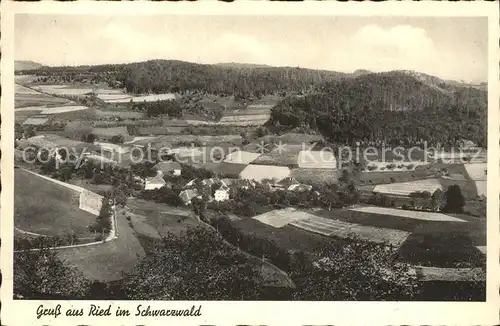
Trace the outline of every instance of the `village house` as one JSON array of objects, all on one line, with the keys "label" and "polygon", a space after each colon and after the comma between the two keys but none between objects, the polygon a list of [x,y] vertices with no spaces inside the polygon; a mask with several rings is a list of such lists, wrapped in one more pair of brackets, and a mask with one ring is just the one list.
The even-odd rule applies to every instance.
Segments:
[{"label": "village house", "polygon": [[295,178],[291,177],[286,177],[275,184],[274,187],[282,188],[283,189],[287,189],[294,185],[299,185],[299,183]]},{"label": "village house", "polygon": [[126,153],[130,152],[130,148],[125,146],[122,146],[117,144],[102,142],[95,142],[95,144],[99,146],[101,150],[110,154],[116,153],[119,154],[126,154]]},{"label": "village house", "polygon": [[201,198],[201,197],[196,189],[185,189],[179,193],[179,197],[185,205],[187,205],[191,204],[192,199],[196,197]]},{"label": "village house", "polygon": [[83,155],[85,163],[86,162],[87,162],[95,164],[111,164],[113,165],[117,163],[113,160],[105,157],[99,154],[99,153],[92,152],[90,153],[86,153]]},{"label": "village house", "polygon": [[185,184],[184,189],[190,189],[195,187],[197,182],[198,181],[200,180],[196,178],[197,179],[194,179]]},{"label": "village house", "polygon": [[159,162],[153,167],[156,171],[160,172],[164,175],[168,175],[179,176],[181,175],[182,169],[181,165],[177,162]]},{"label": "village house", "polygon": [[225,186],[221,186],[220,188],[215,191],[214,196],[213,196],[215,201],[224,201],[229,200],[229,192],[230,192],[229,188]]},{"label": "village house", "polygon": [[287,190],[289,191],[304,192],[312,190],[312,186],[311,185],[303,184],[292,184],[294,185],[290,185]]},{"label": "village house", "polygon": [[158,174],[154,177],[150,178],[146,178],[145,183],[145,190],[150,190],[159,189],[165,186],[167,184],[166,183],[161,174]]},{"label": "village house", "polygon": [[211,186],[220,182],[221,181],[217,178],[208,178],[210,179],[206,179],[202,180],[202,184],[205,186],[211,187]]}]

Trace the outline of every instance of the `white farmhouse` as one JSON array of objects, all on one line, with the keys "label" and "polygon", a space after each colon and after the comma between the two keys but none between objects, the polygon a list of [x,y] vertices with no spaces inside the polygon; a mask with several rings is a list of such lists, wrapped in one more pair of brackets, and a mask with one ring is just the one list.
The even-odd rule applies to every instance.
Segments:
[{"label": "white farmhouse", "polygon": [[220,187],[222,188],[217,189],[214,194],[214,200],[217,201],[225,201],[229,200],[229,189],[225,187]]},{"label": "white farmhouse", "polygon": [[159,174],[154,177],[150,178],[146,178],[145,185],[145,190],[150,190],[159,189],[163,187],[166,183],[162,176]]}]

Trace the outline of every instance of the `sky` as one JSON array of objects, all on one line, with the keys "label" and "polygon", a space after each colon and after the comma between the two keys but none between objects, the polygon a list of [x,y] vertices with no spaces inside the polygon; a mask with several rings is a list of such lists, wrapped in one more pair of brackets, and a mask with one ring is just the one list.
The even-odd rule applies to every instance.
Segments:
[{"label": "sky", "polygon": [[67,15],[36,15],[18,14],[15,18],[15,60],[31,60],[50,66],[73,65],[90,65],[108,63],[124,63],[157,59],[171,59],[208,64],[226,62],[249,63],[351,72],[361,68],[376,72],[401,69],[417,71],[448,79],[478,82],[487,81],[487,56],[488,50],[487,19],[476,17],[423,17],[281,16],[174,16],[170,15],[144,16]]}]

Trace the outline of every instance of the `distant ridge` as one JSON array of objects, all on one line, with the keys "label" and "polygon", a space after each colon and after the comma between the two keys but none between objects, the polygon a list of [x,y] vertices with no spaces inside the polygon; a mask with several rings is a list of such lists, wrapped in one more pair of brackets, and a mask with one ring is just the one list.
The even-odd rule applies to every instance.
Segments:
[{"label": "distant ridge", "polygon": [[239,63],[231,62],[227,62],[229,63],[219,63],[215,64],[216,66],[228,68],[271,68],[273,67],[269,65],[259,64]]},{"label": "distant ridge", "polygon": [[30,70],[34,70],[39,69],[44,66],[43,65],[39,63],[32,61],[21,60],[17,60],[16,59],[14,69],[15,67],[15,71]]},{"label": "distant ridge", "polygon": [[374,72],[364,69],[359,69],[355,71],[351,74],[351,76],[356,77],[364,75],[373,73]]}]

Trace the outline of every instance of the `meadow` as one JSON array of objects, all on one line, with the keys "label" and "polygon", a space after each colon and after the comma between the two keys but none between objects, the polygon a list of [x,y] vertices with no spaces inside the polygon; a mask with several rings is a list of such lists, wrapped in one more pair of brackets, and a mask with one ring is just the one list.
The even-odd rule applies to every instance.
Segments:
[{"label": "meadow", "polygon": [[19,169],[15,169],[15,182],[14,225],[21,230],[51,236],[62,236],[73,233],[80,237],[93,239],[94,235],[88,230],[88,226],[95,221],[96,216],[79,209],[79,193],[75,191],[41,178]]},{"label": "meadow", "polygon": [[126,211],[128,211],[124,214],[130,216],[135,229],[140,233],[144,235],[156,238],[167,233],[179,234],[190,227],[195,227],[201,224],[191,216],[191,211],[174,207],[164,204],[156,203],[139,199],[129,199],[127,203]]},{"label": "meadow", "polygon": [[170,93],[167,93],[163,94],[155,94],[151,95],[135,96],[118,98],[110,99],[105,100],[106,103],[126,103],[131,101],[134,102],[151,102],[169,100],[175,100],[175,94]]}]

